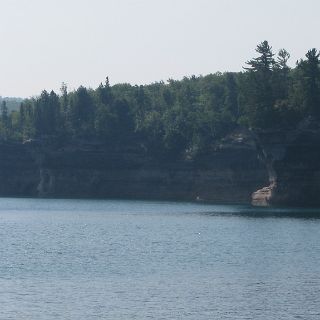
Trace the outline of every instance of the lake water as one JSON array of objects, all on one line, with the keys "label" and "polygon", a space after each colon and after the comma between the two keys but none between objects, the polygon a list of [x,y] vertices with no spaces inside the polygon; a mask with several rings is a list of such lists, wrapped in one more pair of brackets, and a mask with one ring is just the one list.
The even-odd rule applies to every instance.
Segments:
[{"label": "lake water", "polygon": [[0,319],[39,319],[44,320],[59,319],[86,320],[99,319],[122,320],[133,319],[190,319],[194,320],[227,319],[320,319],[320,210],[278,209],[262,209],[240,206],[228,206],[181,203],[132,201],[0,199]]}]

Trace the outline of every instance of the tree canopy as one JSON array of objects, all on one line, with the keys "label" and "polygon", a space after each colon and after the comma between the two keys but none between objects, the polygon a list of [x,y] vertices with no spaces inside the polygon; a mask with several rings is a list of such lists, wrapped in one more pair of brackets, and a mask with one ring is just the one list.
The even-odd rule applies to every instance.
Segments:
[{"label": "tree canopy", "polygon": [[210,74],[206,76],[197,76],[186,77],[181,80],[170,80],[142,86],[123,84],[110,85],[108,78],[95,89],[89,89],[81,86],[76,90],[69,92],[67,87],[63,82],[60,94],[44,91],[37,97],[21,101],[19,110],[9,111],[6,102],[1,103],[0,132],[0,139],[7,141],[23,141],[29,139],[41,139],[49,137],[65,142],[77,139],[97,140],[109,147],[124,148],[138,147],[153,156],[175,158],[185,156],[191,157],[210,150],[232,129],[240,125],[250,128],[268,129],[273,128],[292,128],[307,115],[319,119],[320,115],[320,81],[319,52],[314,48],[307,52],[304,59],[298,61],[295,68],[290,68],[288,64],[291,55],[283,48],[276,55],[267,41],[263,41],[256,47],[256,56],[247,61],[243,71],[236,73],[231,72]]}]

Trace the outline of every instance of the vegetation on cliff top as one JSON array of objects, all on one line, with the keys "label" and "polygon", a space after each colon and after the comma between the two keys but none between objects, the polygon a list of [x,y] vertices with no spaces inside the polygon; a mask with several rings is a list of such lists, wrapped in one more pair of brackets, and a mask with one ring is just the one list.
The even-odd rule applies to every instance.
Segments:
[{"label": "vegetation on cliff top", "polygon": [[43,91],[40,96],[22,101],[18,111],[9,112],[6,101],[1,102],[0,131],[0,139],[6,141],[21,141],[40,138],[53,137],[62,141],[78,139],[97,140],[109,146],[140,146],[151,155],[178,157],[187,153],[193,155],[209,150],[218,140],[239,124],[247,127],[264,129],[273,128],[292,128],[307,115],[320,119],[320,77],[319,54],[316,49],[309,50],[304,58],[296,62],[296,67],[291,69],[287,63],[291,55],[283,48],[276,56],[266,40],[256,47],[257,56],[247,62],[243,72],[235,73],[229,72],[212,74],[205,76],[192,76],[179,81],[172,80],[141,86],[134,86],[127,84],[117,84],[111,87],[108,79],[95,90],[82,87],[68,93],[67,86],[63,84],[59,95],[53,91]]}]

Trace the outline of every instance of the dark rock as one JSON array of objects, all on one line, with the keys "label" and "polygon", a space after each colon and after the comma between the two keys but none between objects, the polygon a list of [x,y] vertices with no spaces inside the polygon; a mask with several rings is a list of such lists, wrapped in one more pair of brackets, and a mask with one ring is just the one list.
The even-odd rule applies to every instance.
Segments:
[{"label": "dark rock", "polygon": [[147,156],[143,150],[133,147],[126,150],[122,147],[111,149],[97,141],[75,141],[63,144],[53,140],[31,140],[24,143],[0,143],[0,196],[112,198],[212,201],[216,203],[244,203],[262,206],[275,205],[293,205],[305,206],[320,205],[320,199],[318,195],[320,188],[320,128],[318,122],[311,119],[307,119],[294,130],[275,130],[254,132],[242,128],[238,128],[205,154],[174,161],[167,159],[153,159]]},{"label": "dark rock", "polygon": [[309,118],[300,123],[296,130],[284,131],[285,130],[274,131],[267,131],[258,133],[260,147],[263,154],[263,160],[269,173],[269,187],[263,189],[253,193],[252,202],[256,205],[280,205],[303,206],[316,206],[320,205],[320,198],[318,195],[320,188],[320,127],[318,122],[313,119]]},{"label": "dark rock", "polygon": [[[47,142],[31,141],[21,145],[17,144],[10,146],[10,152],[4,150],[5,146],[0,144],[0,151],[2,155],[0,162],[0,175],[8,177],[0,181],[0,194],[5,195],[19,195],[49,197],[122,198],[143,199],[200,200],[228,203],[250,203],[252,192],[268,183],[268,173],[263,162],[259,160],[254,138],[250,130],[238,129],[225,139],[213,150],[192,160],[186,160],[172,161],[168,159],[152,159],[146,156],[144,152],[132,148],[128,150],[110,150],[98,143],[90,143],[82,141],[67,145],[51,144]],[[8,189],[7,180],[11,181]]]}]

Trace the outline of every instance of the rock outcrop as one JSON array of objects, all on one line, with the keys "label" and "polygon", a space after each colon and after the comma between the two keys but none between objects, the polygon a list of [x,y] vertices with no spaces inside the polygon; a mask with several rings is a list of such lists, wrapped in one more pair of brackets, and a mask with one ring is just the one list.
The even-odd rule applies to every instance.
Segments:
[{"label": "rock outcrop", "polygon": [[35,161],[28,147],[22,144],[14,143],[0,143],[0,196],[19,196],[26,197],[37,196],[37,185],[39,181],[39,166]]},{"label": "rock outcrop", "polygon": [[285,130],[258,132],[258,143],[263,155],[261,159],[264,163],[269,173],[269,184],[265,187],[253,193],[252,198],[252,204],[265,206],[270,205],[312,206],[320,205],[320,199],[319,195],[320,185],[320,127],[318,121],[308,118],[303,121],[295,130],[283,131]]},{"label": "rock outcrop", "polygon": [[151,158],[141,150],[132,148],[124,150],[109,149],[102,144],[95,142],[74,141],[69,144],[44,141],[29,141],[23,144],[13,143],[0,143],[0,196],[105,198],[155,199],[168,200],[203,200],[218,203],[243,203],[261,206],[276,205],[299,205],[303,206],[320,205],[320,198],[318,194],[320,189],[320,128],[316,122],[308,119],[295,130],[285,131],[254,132],[239,128],[226,137],[209,152],[196,157],[188,157],[175,161]]},{"label": "rock outcrop", "polygon": [[[184,159],[173,161],[165,159],[160,160],[148,157],[143,151],[135,149],[118,151],[109,149],[101,144],[94,142],[75,141],[71,144],[58,145],[47,141],[29,141],[23,145],[12,145],[10,151],[3,152],[4,145],[0,145],[0,189],[2,195],[18,195],[48,197],[119,198],[144,199],[193,200],[199,199],[221,203],[250,203],[252,192],[268,183],[268,173],[263,162],[259,160],[254,138],[248,130],[239,129],[228,136],[208,154],[200,156],[194,159]],[[7,180],[11,180],[11,186],[7,189]]]},{"label": "rock outcrop", "polygon": [[275,186],[276,185],[269,185],[271,186],[263,187],[263,188],[256,191],[252,194],[252,199],[251,204],[254,206],[261,206],[263,207],[270,206],[272,202]]}]

